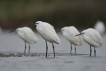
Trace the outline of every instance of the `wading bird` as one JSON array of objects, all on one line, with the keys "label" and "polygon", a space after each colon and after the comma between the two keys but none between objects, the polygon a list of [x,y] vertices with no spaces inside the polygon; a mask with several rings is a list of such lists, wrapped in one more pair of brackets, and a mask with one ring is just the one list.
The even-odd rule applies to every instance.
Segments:
[{"label": "wading bird", "polygon": [[94,30],[96,29],[89,28],[85,30],[80,33],[81,34],[75,35],[77,36],[82,35],[84,41],[90,45],[90,57],[92,52],[91,46],[92,47],[94,47],[94,52],[94,56],[96,56],[96,49],[95,48],[98,47],[102,46],[102,41],[103,41],[101,36],[98,31]]},{"label": "wading bird", "polygon": [[72,52],[72,43],[75,47],[75,55],[76,53],[76,46],[81,46],[83,42],[82,36],[78,36],[78,37],[74,35],[80,34],[78,30],[73,26],[68,26],[70,27],[63,27],[61,30],[64,37],[70,42],[71,46],[70,51],[70,55]]},{"label": "wading bird", "polygon": [[55,51],[54,44],[53,43],[60,44],[60,40],[55,30],[54,31],[54,27],[48,23],[46,22],[38,21],[35,23],[36,27],[36,28],[38,32],[42,37],[45,41],[46,45],[46,56],[47,58],[48,48],[47,41],[51,43],[52,43],[52,44],[54,56],[55,58]]},{"label": "wading bird", "polygon": [[94,29],[98,31],[101,35],[105,33],[106,30],[105,25],[102,21],[97,21],[94,27]]},{"label": "wading bird", "polygon": [[34,43],[37,43],[38,39],[39,40],[36,36],[34,32],[28,27],[21,27],[23,28],[18,28],[15,30],[9,32],[11,32],[16,31],[19,37],[25,41],[25,45],[24,54],[26,53],[26,43],[28,43],[29,45],[29,49],[28,53],[30,54],[30,44]]}]

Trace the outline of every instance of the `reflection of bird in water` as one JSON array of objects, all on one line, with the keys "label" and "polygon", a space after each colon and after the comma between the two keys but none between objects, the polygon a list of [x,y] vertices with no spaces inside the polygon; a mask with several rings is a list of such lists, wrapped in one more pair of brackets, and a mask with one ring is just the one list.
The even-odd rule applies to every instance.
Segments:
[{"label": "reflection of bird in water", "polygon": [[[38,39],[33,31],[28,27],[24,27],[20,28],[17,28],[16,31],[19,37],[25,41],[25,44],[24,55],[26,51],[26,43],[29,43],[29,52],[28,52],[30,55],[30,44],[35,43],[37,43]],[[11,32],[12,32],[12,31],[11,30]]]},{"label": "reflection of bird in water", "polygon": [[97,21],[94,27],[94,29],[96,29],[100,34],[104,34],[106,29],[105,26],[105,24],[101,21]]},{"label": "reflection of bird in water", "polygon": [[52,44],[54,56],[55,58],[55,53],[54,44],[53,43],[60,44],[60,40],[56,32],[55,31],[54,27],[48,23],[46,22],[38,21],[35,23],[36,27],[36,28],[38,32],[42,37],[45,41],[46,43],[46,56],[47,58],[48,48],[47,41],[51,43],[52,43]]},{"label": "reflection of bird in water", "polygon": [[63,27],[61,30],[64,36],[71,44],[70,55],[72,51],[72,44],[75,45],[75,55],[76,53],[76,46],[81,46],[83,42],[82,36],[78,36],[78,37],[74,35],[80,34],[78,30],[73,26],[68,26],[70,27]]},{"label": "reflection of bird in water", "polygon": [[91,46],[94,47],[94,54],[96,57],[96,49],[95,48],[102,46],[102,42],[103,40],[99,32],[94,29],[90,28],[89,28],[85,30],[80,33],[81,34],[75,35],[77,36],[82,35],[84,41],[90,45],[90,57],[92,52]]}]

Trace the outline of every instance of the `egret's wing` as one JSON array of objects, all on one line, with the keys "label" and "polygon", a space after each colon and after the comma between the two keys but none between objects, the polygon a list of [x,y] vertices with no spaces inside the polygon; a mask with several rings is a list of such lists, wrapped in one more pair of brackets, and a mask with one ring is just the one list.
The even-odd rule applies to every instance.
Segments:
[{"label": "egret's wing", "polygon": [[70,26],[69,28],[74,31],[75,34],[79,34],[79,32],[74,26]]},{"label": "egret's wing", "polygon": [[70,29],[72,33],[71,36],[72,34],[75,41],[80,43],[81,44],[84,42],[82,36],[74,36],[80,33],[79,32],[74,26],[70,26],[69,29]]},{"label": "egret's wing", "polygon": [[[59,37],[57,35],[53,27],[47,24],[48,25],[42,25],[41,23],[40,27],[41,25],[40,29],[38,26],[37,29],[37,30],[42,37],[46,40],[50,42],[60,43]],[[49,28],[49,26],[50,26],[50,27]]]},{"label": "egret's wing", "polygon": [[49,37],[48,38],[55,42],[60,43],[60,40],[53,26],[47,23],[44,24],[46,30],[45,34]]},{"label": "egret's wing", "polygon": [[97,42],[101,44],[102,44],[102,40],[103,42],[101,35],[98,33],[100,32],[98,32],[94,30],[93,29],[94,35],[95,36],[97,40],[95,41]]},{"label": "egret's wing", "polygon": [[[72,26],[70,27],[65,27],[61,29],[65,30],[63,32],[63,34],[68,41],[75,45],[82,45],[82,42],[81,42],[79,37],[81,36],[76,36],[78,37],[74,36],[80,33],[76,33],[76,29]],[[73,30],[73,28],[74,28],[74,29]]]},{"label": "egret's wing", "polygon": [[93,41],[102,45],[102,39],[99,33],[95,30],[91,28],[89,28],[87,34],[91,39],[91,41]]},{"label": "egret's wing", "polygon": [[47,29],[53,32],[55,32],[55,30],[53,26],[48,23],[45,22],[43,25],[45,28],[49,28]]},{"label": "egret's wing", "polygon": [[37,36],[35,34],[31,29],[26,27],[26,28],[23,29],[23,32],[26,39],[27,37],[27,41],[32,42],[37,42],[38,40]]},{"label": "egret's wing", "polygon": [[51,32],[53,31],[48,29],[50,28],[46,28],[47,32],[45,32],[47,36],[48,34],[49,39],[50,39],[55,42],[60,43],[60,40],[56,32]]}]

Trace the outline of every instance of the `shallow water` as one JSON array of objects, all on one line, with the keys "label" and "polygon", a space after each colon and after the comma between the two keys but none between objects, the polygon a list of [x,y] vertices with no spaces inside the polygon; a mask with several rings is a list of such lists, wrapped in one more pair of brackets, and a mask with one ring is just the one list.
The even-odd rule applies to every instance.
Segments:
[{"label": "shallow water", "polygon": [[[24,51],[24,47],[25,45],[23,40],[19,38],[17,34],[15,33],[10,33],[6,32],[1,35],[0,36],[0,53],[23,53]],[[70,51],[70,43],[60,34],[58,34],[61,40],[61,44],[60,45],[58,44],[54,44],[55,46],[55,52],[58,53],[69,53]],[[31,45],[31,51],[29,52],[34,53],[45,53],[46,49],[45,41],[41,38],[39,34],[36,35],[40,38],[39,39],[38,43],[32,44]],[[80,54],[89,54],[89,49],[90,49],[88,44],[85,43],[81,46],[77,46],[77,53]],[[106,47],[105,41],[106,43],[106,35],[101,36],[103,37],[103,43],[102,47],[96,49],[97,51],[97,55],[100,56],[105,56],[105,52],[106,48],[105,45]],[[48,48],[49,46],[48,51],[48,53],[52,53],[53,52],[52,45],[52,44],[48,42]],[[74,53],[74,47],[73,45],[73,49],[72,53]],[[28,43],[27,46],[28,47],[29,47]],[[94,50],[94,48],[91,49]],[[28,52],[28,51],[29,50],[25,51]]]},{"label": "shallow water", "polygon": [[[0,53],[6,55],[10,55],[6,57],[0,57],[0,71],[32,71],[67,71],[65,70],[70,71],[88,71],[105,71],[106,69],[106,43],[105,45],[106,39],[106,35],[103,35],[103,46],[99,48],[95,49],[97,50],[97,56],[95,57],[93,56],[93,52],[92,53],[92,57],[89,56],[89,49],[90,49],[88,44],[84,43],[84,45],[80,46],[77,47],[77,55],[74,54],[74,47],[72,53],[73,53],[72,56],[69,54],[70,50],[70,43],[60,34],[58,34],[61,40],[61,44],[59,45],[55,44],[55,48],[56,56],[54,59],[52,52],[53,52],[52,47],[52,46],[48,41],[49,48],[48,53],[49,51],[48,58],[45,57],[45,50],[46,50],[45,46],[45,42],[37,33],[37,35],[39,38],[39,42],[36,44],[32,44],[31,47],[31,55],[27,55],[27,53],[24,57],[23,53],[24,49],[24,42],[15,34],[17,33],[8,33],[6,32],[1,35],[0,36]],[[20,56],[13,56],[15,55],[22,55]],[[93,50],[93,48],[91,49]]]}]

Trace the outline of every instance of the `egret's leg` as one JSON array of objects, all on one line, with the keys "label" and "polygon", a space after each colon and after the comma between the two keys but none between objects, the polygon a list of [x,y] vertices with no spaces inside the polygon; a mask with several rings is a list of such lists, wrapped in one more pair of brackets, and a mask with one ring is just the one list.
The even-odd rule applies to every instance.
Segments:
[{"label": "egret's leg", "polygon": [[72,44],[70,42],[71,47],[70,50],[70,54],[72,54]]},{"label": "egret's leg", "polygon": [[76,45],[75,47],[75,55],[76,53]]},{"label": "egret's leg", "polygon": [[53,44],[52,42],[53,50],[54,56],[55,58],[55,49]]},{"label": "egret's leg", "polygon": [[28,54],[30,54],[30,43],[29,45],[29,49]]},{"label": "egret's leg", "polygon": [[45,41],[46,45],[46,56],[47,58],[48,48],[47,41]]},{"label": "egret's leg", "polygon": [[94,46],[94,56],[96,56],[96,50]]},{"label": "egret's leg", "polygon": [[90,45],[90,55],[91,57],[92,50]]},{"label": "egret's leg", "polygon": [[26,52],[26,41],[25,44],[24,55]]}]

